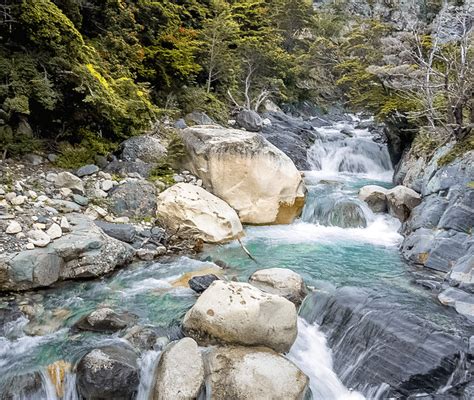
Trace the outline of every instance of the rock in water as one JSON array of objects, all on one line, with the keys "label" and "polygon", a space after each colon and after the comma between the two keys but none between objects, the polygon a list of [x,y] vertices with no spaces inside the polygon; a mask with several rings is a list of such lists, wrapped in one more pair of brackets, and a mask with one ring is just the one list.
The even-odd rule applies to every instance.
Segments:
[{"label": "rock in water", "polygon": [[195,276],[190,279],[188,283],[191,289],[198,293],[201,293],[205,291],[215,280],[219,280],[219,279],[216,275],[212,274],[207,274],[209,275]]},{"label": "rock in water", "polygon": [[166,226],[179,237],[186,238],[198,238],[210,243],[218,243],[227,242],[243,236],[243,229],[236,212],[227,204],[222,200],[203,189],[197,186],[186,183],[179,183],[161,193],[158,197],[157,216],[158,220]]},{"label": "rock in water", "polygon": [[294,304],[280,296],[265,293],[247,283],[226,282],[219,280],[212,283],[210,287],[201,295],[193,307],[186,313],[183,323],[183,328],[187,336],[193,337],[200,344],[227,343],[253,346],[260,345],[268,346],[278,352],[287,352],[295,341],[297,333],[297,314]]},{"label": "rock in water", "polygon": [[421,203],[421,197],[418,193],[411,189],[407,187],[403,186],[396,186],[396,187],[386,192],[386,195],[389,213],[403,222],[407,220],[410,216],[411,210]]},{"label": "rock in water", "polygon": [[77,366],[77,386],[79,394],[86,399],[95,400],[128,400],[134,398],[138,388],[139,380],[139,376],[136,353],[130,348],[124,346],[112,345],[94,349],[81,358]]},{"label": "rock in water", "polygon": [[241,110],[236,117],[236,121],[239,126],[244,129],[251,132],[257,132],[261,131],[264,125],[262,119],[258,113],[254,111],[250,110]]},{"label": "rock in water", "polygon": [[136,320],[136,316],[128,313],[117,313],[113,310],[109,308],[100,308],[87,315],[74,324],[74,328],[87,331],[104,332],[114,332],[125,328]]},{"label": "rock in water", "polygon": [[359,192],[359,199],[365,202],[373,212],[378,213],[382,213],[387,211],[387,200],[386,196],[387,192],[387,189],[376,185],[368,185],[361,188]]},{"label": "rock in water", "polygon": [[158,139],[154,137],[146,135],[135,136],[128,139],[121,144],[121,158],[126,161],[130,161],[134,162],[138,159],[147,163],[157,163],[161,161],[166,154],[166,149]]},{"label": "rock in water", "polygon": [[300,275],[289,269],[283,268],[271,268],[257,271],[249,278],[249,283],[265,292],[282,296],[294,303],[298,307],[304,299],[307,293],[306,287],[304,282]]},{"label": "rock in water", "polygon": [[162,353],[155,375],[155,383],[152,392],[152,396],[150,400],[182,400],[197,399],[203,385],[204,377],[204,369],[202,357],[196,342],[190,338],[185,338],[169,344]]},{"label": "rock in water", "polygon": [[289,157],[270,143],[259,134],[235,129],[226,129],[213,126],[189,128],[181,132],[189,155],[188,162],[188,169],[202,180],[205,188],[218,197],[225,201],[236,210],[242,223],[257,224],[269,224],[290,223],[300,214],[304,204],[305,190],[301,175]]},{"label": "rock in water", "polygon": [[223,400],[304,400],[309,393],[309,378],[291,362],[268,348],[260,347],[249,348],[229,346],[231,347],[220,347],[211,349],[206,356],[206,386],[208,398]]}]

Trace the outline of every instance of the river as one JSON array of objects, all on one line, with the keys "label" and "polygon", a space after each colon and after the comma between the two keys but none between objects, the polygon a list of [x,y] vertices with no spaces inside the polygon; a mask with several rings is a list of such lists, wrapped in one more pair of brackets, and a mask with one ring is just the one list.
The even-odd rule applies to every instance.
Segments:
[{"label": "river", "polygon": [[[68,329],[82,316],[102,305],[136,314],[141,325],[162,326],[163,335],[174,335],[184,315],[196,298],[191,289],[179,285],[183,273],[199,270],[212,271],[215,266],[211,261],[221,260],[230,267],[224,271],[227,277],[245,280],[258,268],[287,267],[301,274],[314,293],[302,306],[298,323],[299,333],[295,343],[287,357],[294,362],[308,375],[314,400],[378,399],[386,396],[389,385],[380,375],[365,379],[361,378],[370,356],[379,351],[380,341],[374,340],[364,349],[357,349],[354,325],[363,325],[358,322],[345,330],[344,336],[322,317],[327,312],[325,299],[349,288],[366,291],[388,301],[394,312],[409,313],[452,333],[455,318],[451,312],[437,304],[428,291],[412,283],[411,269],[401,259],[398,248],[402,238],[399,234],[400,222],[387,215],[375,215],[357,197],[359,188],[370,183],[390,187],[393,172],[386,146],[374,142],[368,130],[354,128],[355,122],[319,128],[315,145],[307,152],[311,171],[304,172],[308,195],[302,218],[291,225],[277,226],[247,227],[244,243],[257,262],[248,258],[238,244],[207,247],[198,259],[181,257],[165,262],[149,264],[138,263],[102,280],[64,283],[53,289],[19,295],[14,299],[4,299],[4,304],[16,302],[34,309],[29,321],[23,316],[11,320],[0,329],[0,391],[11,392],[15,400],[59,399],[46,367],[59,360],[73,364],[91,348],[125,340],[118,335],[103,335],[95,333],[73,333]],[[140,361],[141,378],[138,399],[146,399],[152,382],[153,369],[159,358],[160,348],[158,344],[155,349],[142,354]],[[74,372],[67,372],[62,399],[77,400]],[[19,375],[26,376],[35,372],[41,383],[32,390]],[[340,133],[345,127],[350,129],[349,134]]]}]

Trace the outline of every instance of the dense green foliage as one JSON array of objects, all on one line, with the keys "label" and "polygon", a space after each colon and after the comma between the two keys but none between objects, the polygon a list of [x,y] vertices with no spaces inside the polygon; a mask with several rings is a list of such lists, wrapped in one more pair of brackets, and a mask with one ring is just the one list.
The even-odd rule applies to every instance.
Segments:
[{"label": "dense green foliage", "polygon": [[[457,105],[454,93],[460,86],[441,58],[457,59],[458,45],[450,43],[440,50],[434,68],[450,82],[449,95],[434,94],[428,103],[434,111],[426,114],[427,101],[422,92],[409,94],[390,82],[392,63],[387,61],[386,40],[397,36],[395,27],[375,19],[350,15],[344,1],[332,2],[325,8],[314,9],[310,0],[6,0],[0,6],[0,146],[9,153],[30,151],[40,145],[32,137],[44,139],[62,154],[60,161],[68,165],[91,160],[93,156],[111,150],[120,139],[147,131],[164,114],[174,117],[194,111],[204,111],[218,122],[225,123],[232,109],[244,107],[258,109],[268,97],[277,102],[295,103],[302,100],[312,100],[324,108],[324,103],[344,102],[355,110],[369,111],[381,119],[401,118],[416,126],[423,126],[427,120],[445,123],[464,119],[464,105],[451,117],[442,115]],[[440,1],[424,1],[421,19],[429,22],[440,9]],[[428,54],[433,45],[425,34],[422,51]]]}]

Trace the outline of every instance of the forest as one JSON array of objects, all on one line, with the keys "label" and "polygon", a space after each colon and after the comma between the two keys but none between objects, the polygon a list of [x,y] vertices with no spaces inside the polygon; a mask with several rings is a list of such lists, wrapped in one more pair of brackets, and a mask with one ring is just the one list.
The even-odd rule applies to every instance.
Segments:
[{"label": "forest", "polygon": [[377,17],[352,15],[341,1],[316,7],[310,0],[181,0],[177,1],[123,0],[5,0],[0,7],[0,145],[3,149],[3,157],[31,151],[45,146],[53,150],[65,151],[73,146],[75,154],[83,154],[84,162],[92,153],[106,154],[122,139],[148,131],[161,118],[175,118],[193,111],[204,111],[217,122],[226,124],[233,111],[244,108],[258,110],[268,98],[278,104],[296,104],[307,99],[323,108],[335,104],[341,104],[351,111],[362,111],[415,132],[428,127],[432,136],[463,138],[474,119],[471,17],[460,7],[455,6],[442,10],[442,1],[425,2],[417,23],[403,29]]}]

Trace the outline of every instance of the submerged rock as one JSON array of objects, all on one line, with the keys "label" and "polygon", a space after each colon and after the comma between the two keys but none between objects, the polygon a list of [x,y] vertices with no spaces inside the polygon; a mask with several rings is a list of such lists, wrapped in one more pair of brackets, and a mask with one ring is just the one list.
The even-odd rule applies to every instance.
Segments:
[{"label": "submerged rock", "polygon": [[202,357],[196,342],[190,338],[184,338],[176,342],[171,343],[164,349],[157,367],[154,380],[155,381],[150,400],[185,400],[197,398],[203,385],[204,379],[204,369]]},{"label": "submerged rock", "polygon": [[249,283],[265,292],[282,296],[294,303],[298,307],[302,302],[306,296],[307,292],[305,284],[301,276],[290,269],[282,268],[272,268],[255,271],[249,279]]},{"label": "submerged rock", "polygon": [[197,186],[186,183],[179,183],[164,191],[158,196],[157,217],[160,222],[166,226],[172,232],[176,232],[177,237],[188,238],[194,238],[201,239],[205,242],[214,243],[221,243],[230,241],[243,236],[243,228],[236,213],[227,203],[203,189]]},{"label": "submerged rock", "polygon": [[200,296],[194,306],[186,313],[183,323],[183,328],[187,336],[193,337],[201,345],[217,343],[223,343],[247,345],[263,345],[271,348],[278,352],[287,352],[295,340],[297,333],[297,317],[295,305],[282,297],[265,293],[247,283],[229,283],[219,280],[212,283],[210,287]]},{"label": "submerged rock", "polygon": [[269,224],[290,223],[300,214],[304,204],[305,190],[301,175],[291,160],[283,153],[267,141],[260,134],[233,129],[226,129],[214,126],[208,127],[200,127],[187,128],[181,133],[188,152],[188,169],[202,180],[205,188],[218,197],[225,201],[236,210],[242,223],[257,224]]},{"label": "submerged rock", "polygon": [[250,348],[229,346],[231,347],[219,347],[210,349],[205,356],[206,374],[206,389],[208,398],[216,399],[263,400],[304,400],[309,393],[309,378],[290,361],[271,350],[264,347],[256,347]]},{"label": "submerged rock", "polygon": [[139,381],[139,374],[137,362],[137,354],[130,348],[124,346],[114,345],[110,345],[92,350],[82,357],[77,366],[77,388],[80,396],[88,400],[129,400],[133,399],[138,389]]}]

